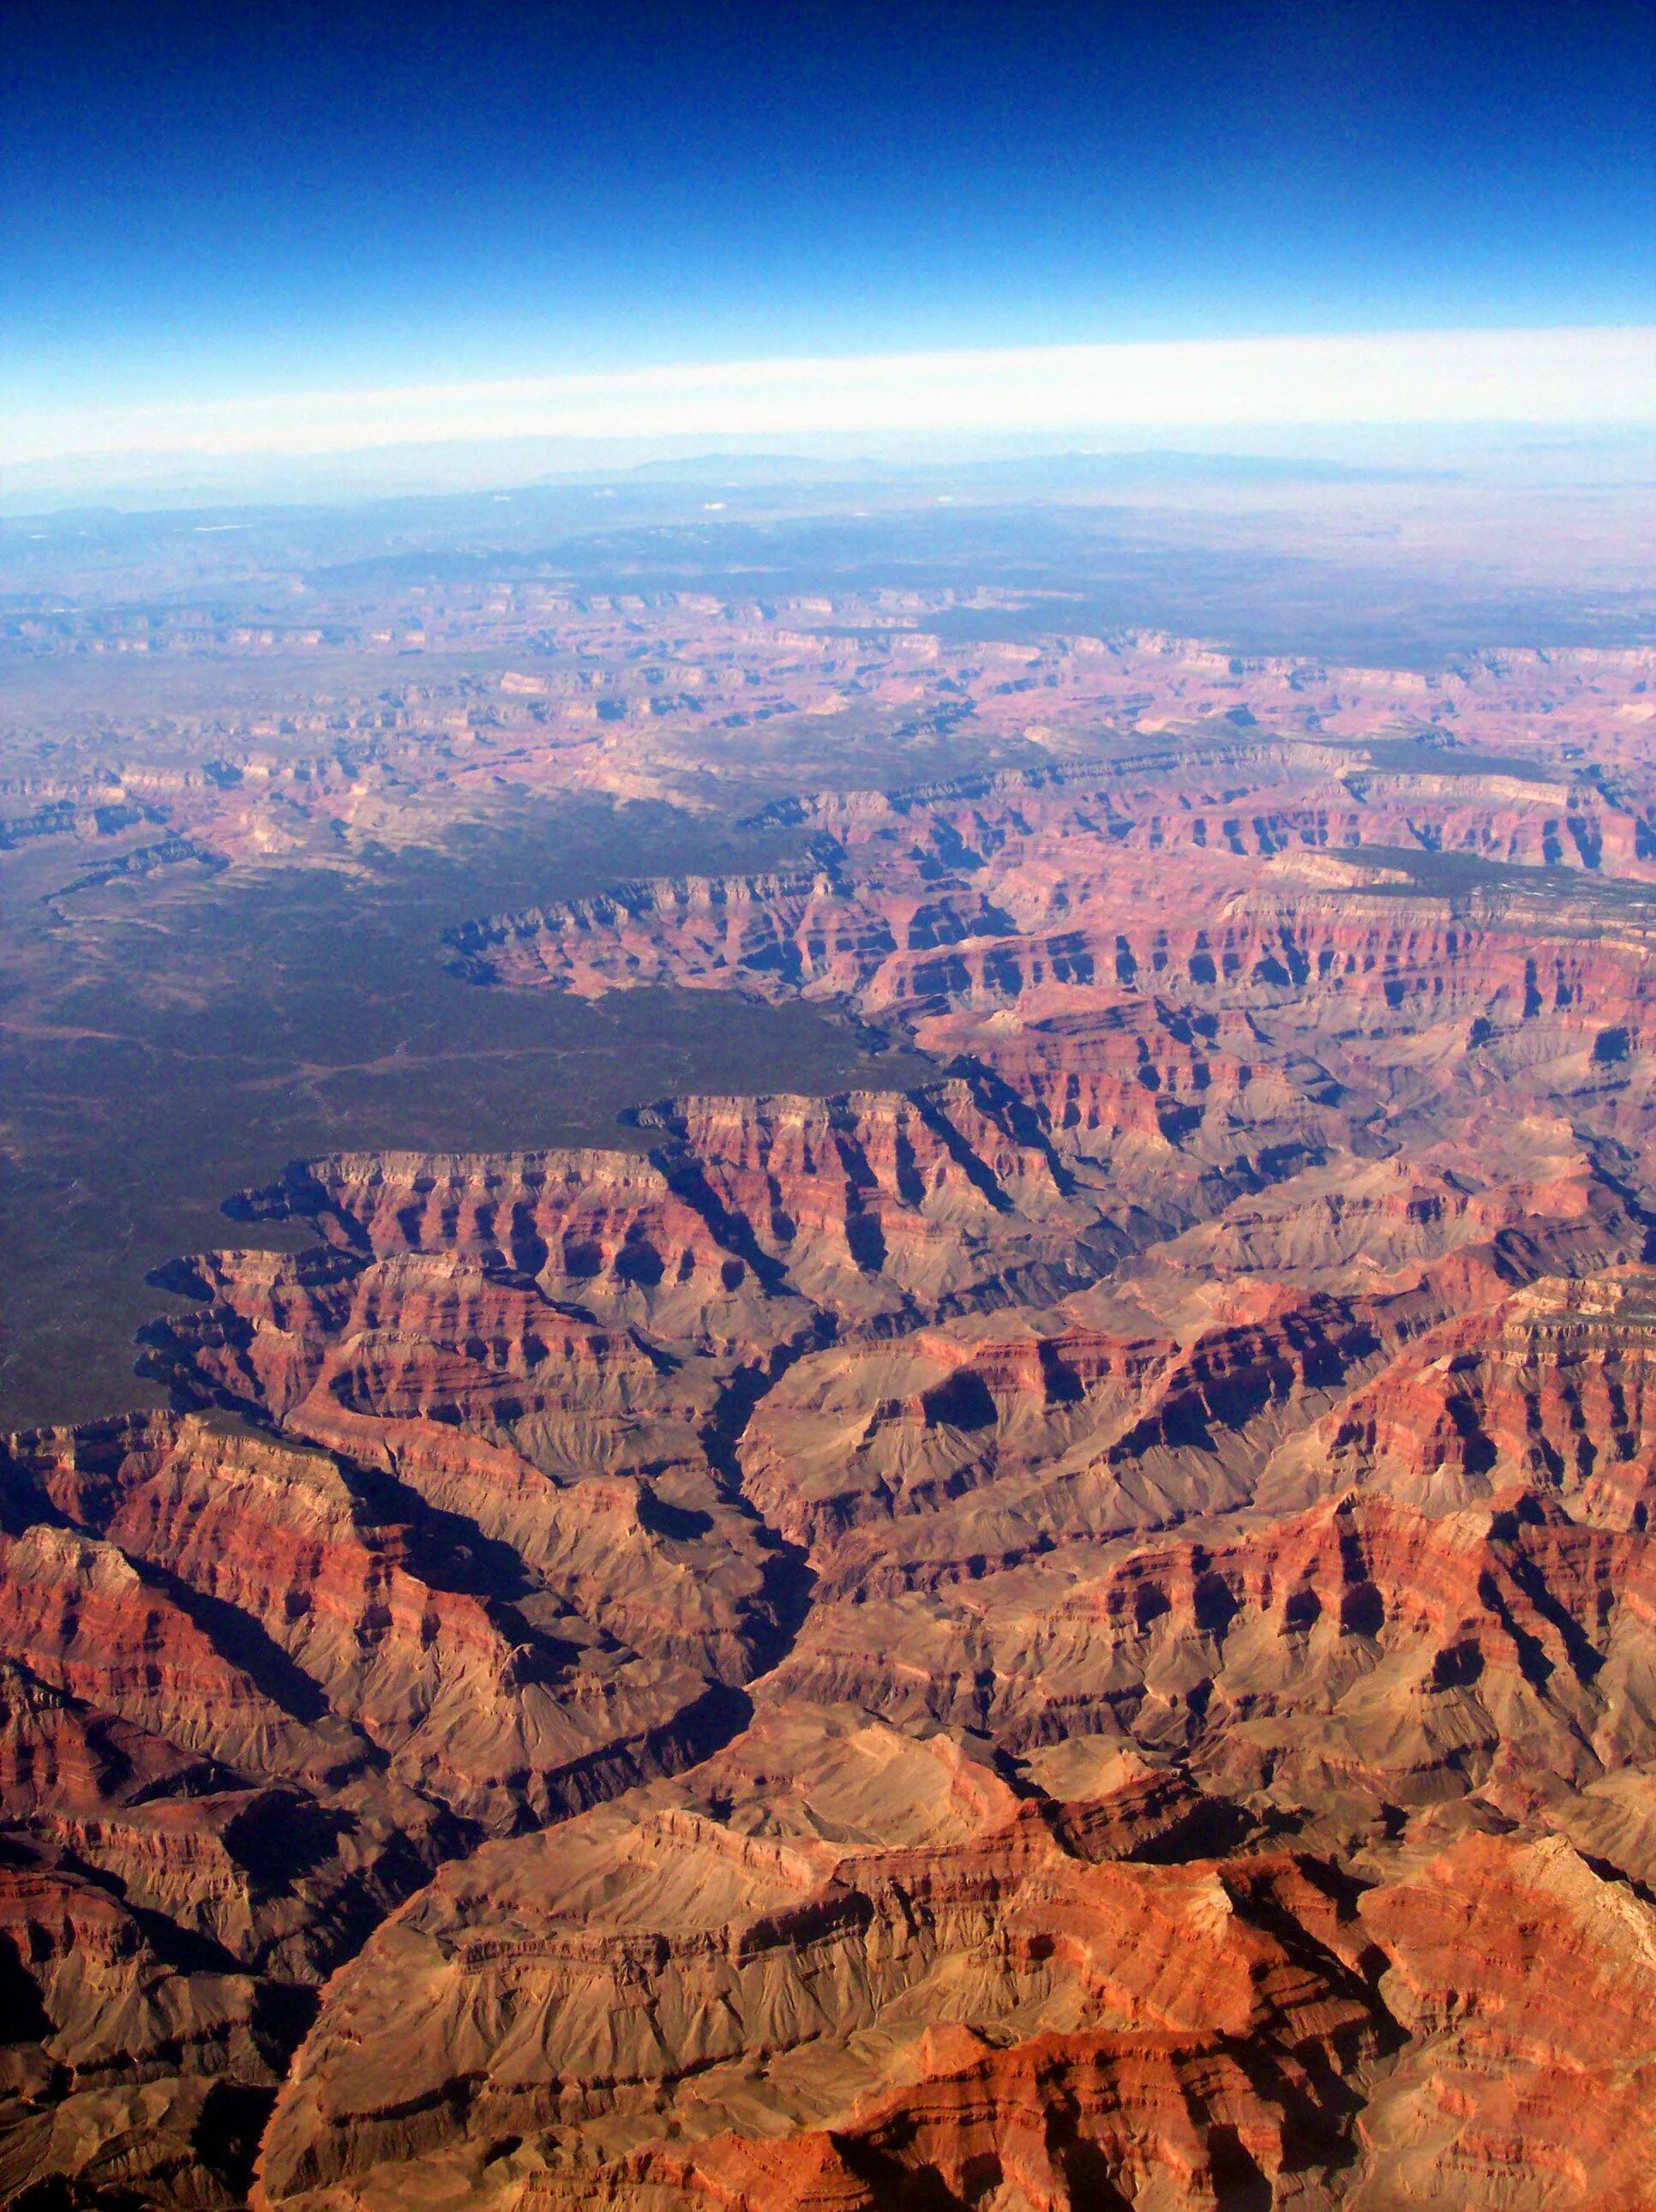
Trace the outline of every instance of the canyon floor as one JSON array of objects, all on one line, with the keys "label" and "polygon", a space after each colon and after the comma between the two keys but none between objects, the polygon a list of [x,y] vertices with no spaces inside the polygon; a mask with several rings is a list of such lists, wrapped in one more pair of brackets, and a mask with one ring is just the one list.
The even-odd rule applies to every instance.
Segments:
[{"label": "canyon floor", "polygon": [[1656,2190],[1656,646],[1487,644],[1359,663],[1071,619],[1004,574],[828,581],[590,577],[518,556],[185,574],[135,595],[112,532],[105,576],[32,574],[0,604],[9,716],[0,814],[10,1432],[0,1470],[0,2201],[33,2212],[1638,2212]]}]

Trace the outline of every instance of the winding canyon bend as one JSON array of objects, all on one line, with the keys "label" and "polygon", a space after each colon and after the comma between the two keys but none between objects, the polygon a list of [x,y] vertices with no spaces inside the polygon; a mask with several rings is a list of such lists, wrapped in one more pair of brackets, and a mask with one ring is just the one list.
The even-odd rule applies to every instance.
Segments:
[{"label": "winding canyon bend", "polygon": [[[722,779],[780,856],[755,872],[642,880],[459,924],[440,956],[480,993],[709,992],[847,1016],[935,1071],[908,1088],[640,1100],[625,1149],[337,1152],[229,1198],[226,1249],[175,1256],[142,1352],[164,1406],[9,1438],[0,1497],[0,2191],[21,2207],[614,2212],[1064,2212],[1460,2206],[1544,2212],[1656,2205],[1656,652],[1481,654],[1428,676],[1231,655],[1158,634],[987,643],[988,600],[568,602],[488,601],[502,665],[277,762],[270,737],[212,727],[164,787],[103,757],[38,769],[12,848],[79,838],[106,872],[334,866],[560,790],[695,806]],[[919,775],[859,781],[864,751]]]}]

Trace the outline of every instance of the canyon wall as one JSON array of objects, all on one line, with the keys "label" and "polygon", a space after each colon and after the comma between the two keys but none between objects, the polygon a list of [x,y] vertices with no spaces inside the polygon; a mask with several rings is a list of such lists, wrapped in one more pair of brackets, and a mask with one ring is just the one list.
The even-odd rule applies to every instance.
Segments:
[{"label": "canyon wall", "polygon": [[1438,689],[1510,750],[1420,773],[1356,757],[1338,718],[1391,692],[1363,672],[1234,663],[1142,636],[1100,664],[1236,689],[1247,723],[904,790],[822,791],[776,810],[805,857],[753,876],[670,879],[463,925],[446,952],[480,987],[601,994],[646,984],[820,1002],[931,1056],[936,1075],[909,1090],[641,1102],[635,1152],[341,1152],[233,1200],[232,1218],[296,1226],[300,1248],[181,1256],[143,1352],[173,1410],[10,1439],[0,1502],[0,2188],[18,2205],[383,2212],[409,2204],[616,2212],[1276,2207],[1626,2212],[1656,2202],[1647,2151],[1656,2100],[1656,1185],[1655,783],[1604,696],[1639,703],[1645,665],[1490,659]]}]

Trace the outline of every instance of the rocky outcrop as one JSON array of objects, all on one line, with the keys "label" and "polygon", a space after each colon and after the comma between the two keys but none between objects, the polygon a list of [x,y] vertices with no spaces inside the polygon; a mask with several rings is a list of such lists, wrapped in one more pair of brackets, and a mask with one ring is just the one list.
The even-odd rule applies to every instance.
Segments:
[{"label": "rocky outcrop", "polygon": [[[804,2203],[834,2179],[850,2203],[877,2204],[925,2181],[954,2189],[985,2161],[1040,2172],[1042,2141],[1074,2181],[1141,2186],[1159,2172],[1195,2184],[1233,2165],[1235,2120],[1247,2108],[1256,2159],[1271,2170],[1315,2168],[1344,2154],[1350,2108],[1337,2075],[1382,2042],[1382,2009],[1342,1954],[1338,1912],[1292,1860],[1259,1858],[1233,1879],[1210,1863],[1154,1869],[1066,1850],[1048,1811],[964,1771],[946,1742],[917,1756],[865,1723],[853,1734],[829,1717],[823,1808],[843,1796],[849,1757],[872,1768],[858,1794],[864,1822],[905,1826],[952,1778],[960,1838],[847,1847],[820,1833],[815,1774],[795,1772],[790,1807],[767,1801],[762,1768],[720,1767],[728,1810],[606,1811],[529,1844],[500,1846],[386,1926],[337,1991],[265,2141],[261,2185],[271,2201],[325,2201],[331,2184],[373,2203],[386,2161],[468,2180],[482,2202],[573,2202],[579,2191],[648,2203],[655,2189],[713,2203],[728,2186],[794,2188]],[[396,1989],[409,2096],[391,2111],[378,2103],[379,2022]],[[464,2100],[466,2136],[511,2145],[484,2170],[455,2162],[453,2111],[434,2130],[422,2086]],[[787,2144],[743,2141],[755,2093],[790,2112]],[[481,1882],[505,1943],[473,1942]],[[1257,2044],[1253,2101],[1231,2049]],[[1054,2133],[1034,2118],[1046,2096],[1070,2118]],[[749,1757],[783,1747],[762,1724]]]},{"label": "rocky outcrop", "polygon": [[[1621,719],[1645,665],[1482,660],[1428,682],[1210,656],[1143,638],[979,659],[951,682],[986,721],[1050,687],[1073,757],[887,793],[834,790],[774,811],[805,863],[747,877],[676,878],[464,927],[448,950],[476,980],[591,994],[648,982],[835,1002],[932,1056],[934,1077],[908,1091],[665,1097],[638,1107],[627,1151],[348,1154],[294,1164],[231,1216],[309,1225],[307,1249],[214,1251],[174,1265],[144,1355],[175,1411],[12,1440],[0,1484],[0,2185],[24,2205],[363,2211],[452,2203],[519,2212],[1143,2207],[1599,2212],[1648,2203],[1656,1865],[1656,1480],[1652,800]],[[630,732],[650,717],[566,669],[508,696]],[[913,632],[880,650],[917,697],[956,649]],[[1428,709],[1483,732],[1483,756],[1379,728]],[[1137,732],[1083,745],[1083,705],[1131,693]],[[752,620],[804,697],[810,649]]]}]

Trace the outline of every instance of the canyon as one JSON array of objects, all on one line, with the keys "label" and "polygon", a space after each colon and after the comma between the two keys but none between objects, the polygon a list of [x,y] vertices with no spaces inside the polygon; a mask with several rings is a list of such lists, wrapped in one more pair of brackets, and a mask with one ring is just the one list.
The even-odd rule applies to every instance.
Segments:
[{"label": "canyon", "polygon": [[[706,1005],[835,1024],[864,1050],[855,1083],[637,1097],[613,1143],[318,1151],[224,1198],[221,1244],[164,1255],[139,1346],[145,1401],[9,1435],[0,1479],[0,2197],[28,2211],[368,2212],[468,2205],[492,2212],[1391,2212],[1409,2205],[1594,2212],[1656,2204],[1656,648],[1485,651],[1423,672],[1238,652],[1154,630],[1006,639],[1009,593],[864,586],[833,594],[587,593],[545,580],[393,599],[350,628],[343,599],[274,624],[17,617],[9,647],[33,666],[106,652],[337,657],[416,637],[432,663],[295,712],[167,710],[167,744],[47,717],[6,790],[0,859],[88,957],[114,918],[304,875],[332,881],[559,802],[677,809],[755,863],[606,880],[432,928],[431,971],[494,1007]],[[11,1019],[44,1018],[38,953],[12,973]]]}]

